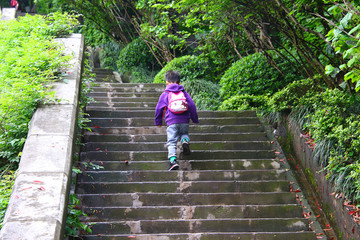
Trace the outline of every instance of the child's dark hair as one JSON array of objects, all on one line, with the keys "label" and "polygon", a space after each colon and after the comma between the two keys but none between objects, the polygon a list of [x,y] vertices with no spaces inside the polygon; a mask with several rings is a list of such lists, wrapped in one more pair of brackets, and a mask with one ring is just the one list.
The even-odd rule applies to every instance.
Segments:
[{"label": "child's dark hair", "polygon": [[176,71],[171,71],[173,70],[166,72],[165,76],[165,80],[168,82],[172,83],[176,83],[179,84],[180,82],[180,78],[181,78],[180,74]]}]

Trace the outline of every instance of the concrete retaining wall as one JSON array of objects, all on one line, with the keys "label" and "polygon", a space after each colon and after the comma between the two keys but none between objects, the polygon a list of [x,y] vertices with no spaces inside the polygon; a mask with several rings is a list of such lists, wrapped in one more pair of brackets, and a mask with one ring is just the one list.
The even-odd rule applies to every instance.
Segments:
[{"label": "concrete retaining wall", "polygon": [[49,240],[54,239],[63,239],[64,224],[66,220],[67,204],[71,179],[71,173],[77,114],[84,45],[83,35],[73,34],[67,38],[56,39],[66,47],[66,53],[74,56],[71,62],[71,68],[67,70],[66,81],[55,83],[53,87],[57,97],[62,100],[58,103],[42,105],[36,111],[32,119],[27,139],[23,151],[19,169],[0,235],[0,239],[4,240],[25,239]]},{"label": "concrete retaining wall", "polygon": [[0,21],[3,20],[5,21],[15,19],[16,15],[16,11],[15,8],[4,8],[1,10],[0,8],[0,14],[1,16]]},{"label": "concrete retaining wall", "polygon": [[320,170],[323,168],[317,164],[313,162],[312,157],[313,152],[306,142],[306,140],[300,136],[301,133],[299,127],[288,124],[287,128],[288,128],[291,135],[286,137],[291,137],[292,143],[293,152],[295,156],[304,169],[311,170],[315,180],[317,188],[316,190],[321,199],[321,203],[324,210],[326,211],[330,221],[336,224],[336,231],[343,237],[340,239],[360,239],[360,230],[359,226],[353,219],[349,214],[346,206],[344,206],[344,198],[335,198],[334,191],[332,187],[326,179],[325,172]]}]

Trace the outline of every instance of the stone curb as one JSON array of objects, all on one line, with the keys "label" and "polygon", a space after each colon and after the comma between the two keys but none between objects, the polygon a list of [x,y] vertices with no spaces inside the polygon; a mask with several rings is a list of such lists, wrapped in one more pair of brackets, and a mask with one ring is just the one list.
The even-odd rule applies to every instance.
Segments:
[{"label": "stone curb", "polygon": [[63,239],[66,219],[68,197],[70,189],[72,157],[73,157],[78,104],[84,47],[84,37],[80,34],[73,34],[68,37],[56,40],[65,46],[65,54],[74,56],[67,71],[66,81],[54,83],[53,89],[57,98],[62,99],[57,103],[44,104],[37,109],[32,118],[26,142],[23,150],[19,168],[2,228],[0,234],[0,240],[27,239],[47,240],[52,239]]}]

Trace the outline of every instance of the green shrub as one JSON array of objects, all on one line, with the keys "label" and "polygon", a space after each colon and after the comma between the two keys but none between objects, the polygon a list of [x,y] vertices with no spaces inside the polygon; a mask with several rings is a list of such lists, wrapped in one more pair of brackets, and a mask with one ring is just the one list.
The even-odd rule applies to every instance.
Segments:
[{"label": "green shrub", "polygon": [[181,82],[183,83],[189,80],[194,79],[203,79],[208,81],[212,81],[211,73],[211,69],[208,62],[205,58],[198,57],[198,56],[189,55],[181,57],[174,59],[170,62],[156,75],[154,79],[154,83],[165,83],[165,76],[166,72],[170,70],[174,70],[178,72],[181,76]]},{"label": "green shrub", "polygon": [[100,64],[101,68],[110,69],[115,70],[113,71],[118,71],[117,62],[121,49],[120,45],[112,41],[106,43],[101,45],[101,46],[103,50],[99,52],[101,53],[99,54]]},{"label": "green shrub", "polygon": [[289,84],[285,87],[279,91],[272,95],[269,101],[270,112],[280,112],[289,110],[299,105],[299,102],[304,98],[310,98],[319,91],[315,87],[314,80],[310,79],[301,80],[295,81]]},{"label": "green shrub", "polygon": [[52,96],[49,91],[52,81],[57,80],[65,64],[70,58],[70,56],[63,56],[63,50],[61,46],[53,41],[53,38],[71,33],[71,29],[77,22],[74,17],[67,14],[62,14],[56,13],[45,17],[28,15],[15,21],[0,21],[0,132],[0,159],[6,160],[12,162],[17,162],[27,135],[28,127],[29,122],[38,104],[42,103]]},{"label": "green shrub", "polygon": [[268,96],[264,95],[253,95],[244,94],[240,95],[236,95],[227,99],[223,101],[219,109],[224,111],[229,110],[237,110],[235,111],[244,110],[257,110],[262,109],[267,107],[267,103],[269,99]]},{"label": "green shrub", "polygon": [[220,88],[218,84],[208,81],[201,79],[187,79],[189,80],[183,82],[182,84],[187,92],[189,93],[193,100],[198,110],[217,110],[221,102],[220,99],[219,90]]},{"label": "green shrub", "polygon": [[334,186],[337,191],[343,193],[347,199],[360,203],[360,182],[358,178],[360,174],[360,118],[359,114],[360,110],[360,97],[356,95],[351,95],[338,89],[327,89],[324,91],[315,91],[306,93],[305,97],[301,98],[290,114],[291,119],[295,116],[297,122],[306,123],[302,124],[302,130],[308,133],[314,139],[316,144],[313,153],[313,160],[325,168],[327,173],[327,177]]},{"label": "green shrub", "polygon": [[268,64],[266,57],[261,53],[255,53],[244,58],[236,62],[225,72],[220,81],[221,87],[220,93],[223,98],[226,99],[239,95],[245,94],[252,95],[257,95],[272,94],[278,91],[291,82],[301,78],[301,74],[296,74],[296,71],[292,64],[287,62],[283,59],[274,54],[273,55],[274,60],[277,64],[283,75],[272,66]]},{"label": "green shrub", "polygon": [[157,72],[159,70],[159,66],[156,60],[145,43],[141,38],[137,38],[120,51],[120,54],[117,63],[118,70],[121,74],[125,74],[130,75],[131,82],[143,82],[141,81],[149,82]]}]

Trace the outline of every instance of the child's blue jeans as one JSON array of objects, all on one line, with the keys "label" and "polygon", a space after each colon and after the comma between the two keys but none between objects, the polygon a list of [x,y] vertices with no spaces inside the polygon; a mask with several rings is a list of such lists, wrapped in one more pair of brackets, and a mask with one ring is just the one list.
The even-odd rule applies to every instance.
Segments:
[{"label": "child's blue jeans", "polygon": [[168,154],[168,158],[175,156],[176,158],[176,146],[179,139],[184,140],[182,139],[187,138],[189,141],[190,139],[188,133],[189,127],[189,123],[181,123],[177,124],[173,124],[167,127],[167,140]]}]

